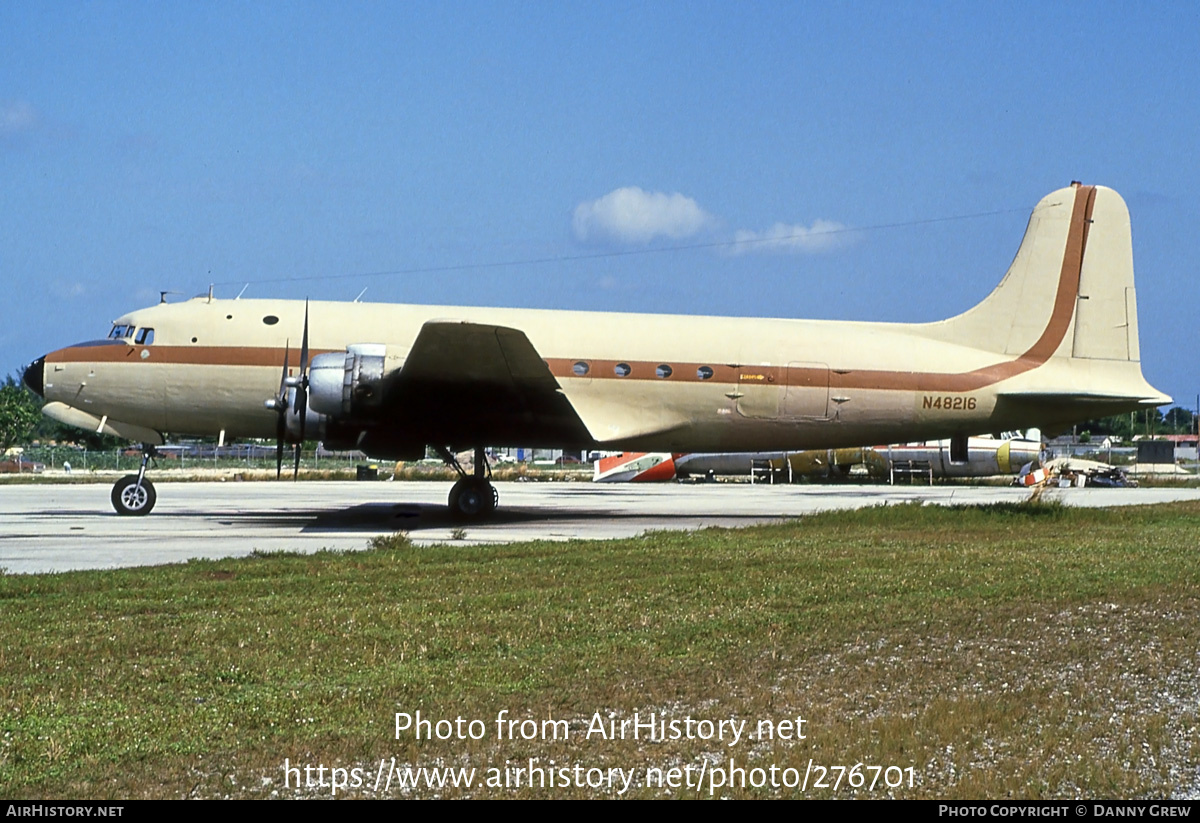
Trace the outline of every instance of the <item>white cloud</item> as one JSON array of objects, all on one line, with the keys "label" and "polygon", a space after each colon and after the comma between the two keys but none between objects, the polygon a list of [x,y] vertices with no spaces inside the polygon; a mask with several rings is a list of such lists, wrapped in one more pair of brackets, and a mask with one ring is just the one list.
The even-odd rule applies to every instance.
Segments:
[{"label": "white cloud", "polygon": [[[645,244],[658,237],[677,241],[717,227],[721,221],[701,208],[696,201],[679,193],[649,192],[635,186],[616,189],[600,198],[580,203],[573,212],[573,228],[576,239],[585,243]],[[724,248],[726,253],[733,255],[761,253],[790,254],[812,254],[832,251],[851,243],[851,229],[842,223],[818,218],[809,226],[779,222],[764,231],[740,230],[735,233],[732,242]]]},{"label": "white cloud", "polygon": [[28,103],[24,101],[8,100],[0,100],[0,135],[13,135],[24,132],[32,131],[39,124],[39,118],[35,109]]},{"label": "white cloud", "polygon": [[775,223],[771,228],[761,232],[746,230],[737,231],[734,238],[735,244],[730,249],[731,254],[744,254],[764,252],[781,253],[819,253],[829,251],[844,245],[848,242],[848,228],[843,224],[829,220],[817,219],[808,227],[798,224]]},{"label": "white cloud", "polygon": [[679,193],[648,192],[635,186],[617,189],[597,199],[581,203],[574,209],[573,228],[576,238],[583,242],[600,242],[613,240],[624,243],[647,243],[658,236],[677,240],[697,234],[714,223],[714,218],[702,209],[694,200]]}]

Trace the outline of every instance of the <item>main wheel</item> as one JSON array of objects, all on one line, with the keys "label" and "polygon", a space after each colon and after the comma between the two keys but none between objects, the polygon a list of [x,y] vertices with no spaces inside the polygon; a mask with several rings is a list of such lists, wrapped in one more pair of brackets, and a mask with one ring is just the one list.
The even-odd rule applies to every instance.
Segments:
[{"label": "main wheel", "polygon": [[156,494],[153,484],[147,479],[143,478],[139,487],[137,475],[127,475],[119,480],[113,487],[111,495],[112,505],[118,514],[124,516],[143,516],[149,514],[156,502]]},{"label": "main wheel", "polygon": [[458,519],[473,520],[488,516],[494,511],[498,502],[498,493],[489,481],[471,477],[458,480],[451,489],[448,502],[452,515]]}]

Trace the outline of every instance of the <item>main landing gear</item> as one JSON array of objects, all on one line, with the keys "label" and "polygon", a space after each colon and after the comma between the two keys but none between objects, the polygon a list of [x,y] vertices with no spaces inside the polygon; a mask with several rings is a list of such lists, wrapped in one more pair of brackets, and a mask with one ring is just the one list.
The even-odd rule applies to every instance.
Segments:
[{"label": "main landing gear", "polygon": [[157,453],[153,445],[143,444],[142,460],[138,474],[124,476],[114,486],[111,493],[112,505],[118,514],[124,516],[143,516],[149,514],[156,502],[156,494],[153,484],[144,477],[148,463]]},{"label": "main landing gear", "polygon": [[498,504],[498,493],[490,481],[491,472],[483,447],[476,447],[474,451],[474,475],[468,475],[450,450],[444,447],[436,447],[439,454],[460,476],[450,491],[448,503],[452,517],[462,520],[479,520],[490,516],[495,510]]}]

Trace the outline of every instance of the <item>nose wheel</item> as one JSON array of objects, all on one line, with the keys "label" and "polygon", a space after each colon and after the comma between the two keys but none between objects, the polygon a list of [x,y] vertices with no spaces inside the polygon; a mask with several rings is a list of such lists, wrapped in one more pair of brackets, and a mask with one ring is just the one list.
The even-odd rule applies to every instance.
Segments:
[{"label": "nose wheel", "polygon": [[111,495],[112,505],[118,514],[124,516],[143,516],[149,514],[156,502],[156,492],[154,486],[149,480],[137,475],[127,475],[119,480],[113,487]]},{"label": "nose wheel", "polygon": [[115,483],[110,496],[113,507],[119,516],[143,516],[149,514],[156,502],[156,493],[154,485],[144,477],[149,460],[157,453],[152,445],[144,444],[141,464],[138,474],[125,476]]}]

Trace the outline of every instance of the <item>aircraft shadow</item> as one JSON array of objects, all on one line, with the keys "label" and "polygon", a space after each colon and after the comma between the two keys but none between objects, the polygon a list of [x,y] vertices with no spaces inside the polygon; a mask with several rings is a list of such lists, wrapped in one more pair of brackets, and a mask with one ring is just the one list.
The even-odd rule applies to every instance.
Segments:
[{"label": "aircraft shadow", "polygon": [[[769,516],[761,513],[738,514],[725,512],[693,513],[615,511],[611,509],[507,507],[498,510],[486,520],[474,522],[455,519],[443,504],[364,503],[341,509],[278,511],[205,512],[199,511],[161,512],[150,515],[150,519],[164,519],[233,528],[274,528],[298,531],[303,534],[330,533],[358,533],[371,534],[467,528],[481,530],[498,527],[559,523],[644,522],[649,526],[702,519],[731,524],[758,522]],[[92,523],[97,516],[107,519],[124,520],[111,511],[46,510],[28,515],[34,520],[43,521]]]},{"label": "aircraft shadow", "polygon": [[[548,508],[500,508],[486,521],[466,522],[454,518],[444,505],[365,503],[344,509],[319,512],[308,526],[301,529],[305,533],[332,532],[366,532],[375,533],[393,531],[417,532],[428,530],[467,528],[474,530],[526,524],[655,521],[665,524],[677,521],[696,521],[697,514],[654,512],[650,513],[584,509],[557,510]],[[708,516],[723,521],[762,521],[762,515],[742,515],[714,514]]]}]

